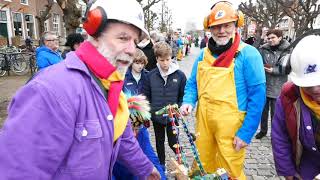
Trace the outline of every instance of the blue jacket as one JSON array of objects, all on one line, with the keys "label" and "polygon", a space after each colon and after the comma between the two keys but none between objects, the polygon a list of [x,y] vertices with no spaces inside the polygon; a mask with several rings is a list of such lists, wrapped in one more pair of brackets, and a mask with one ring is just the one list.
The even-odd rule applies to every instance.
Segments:
[{"label": "blue jacket", "polygon": [[[248,144],[249,144],[252,138],[258,127],[265,102],[266,96],[266,81],[262,58],[260,54],[257,49],[250,45],[246,45],[238,54],[235,60],[234,74],[237,97],[238,109],[241,111],[247,112],[242,126],[235,135],[237,136]],[[185,94],[183,98],[183,104],[191,104],[194,108],[198,100],[197,81],[197,77],[198,63],[203,60],[204,50],[202,49],[199,56],[195,61],[192,70],[191,75],[187,82],[185,89]],[[216,55],[212,55],[216,57]]]},{"label": "blue jacket", "polygon": [[144,93],[142,92],[143,88],[143,84],[146,78],[146,75],[148,71],[144,69],[141,72],[141,78],[138,83],[136,81],[133,76],[131,72],[132,70],[131,66],[127,71],[125,77],[123,88],[123,90],[125,94],[138,95]]},{"label": "blue jacket", "polygon": [[180,38],[179,38],[176,43],[178,44],[176,45],[180,48],[182,48],[184,43],[183,44],[183,40]]},{"label": "blue jacket", "polygon": [[42,46],[36,49],[36,59],[37,65],[39,70],[54,64],[56,64],[63,60],[59,52],[56,52],[52,50],[45,46]]},{"label": "blue jacket", "polygon": [[177,104],[181,106],[183,98],[186,81],[186,76],[182,71],[177,69],[173,73],[168,75],[166,83],[160,73],[158,67],[148,73],[146,80],[144,83],[143,90],[144,94],[150,102],[151,110],[152,120],[162,124],[166,124],[169,123],[168,120],[159,115],[155,115],[155,112],[166,106],[170,104]]},{"label": "blue jacket", "polygon": [[[158,170],[161,176],[161,180],[165,180],[166,178],[164,171],[164,167],[162,167],[157,156],[154,151],[151,145],[150,140],[150,136],[148,131],[147,128],[143,127],[139,132],[137,136],[137,140],[138,140],[140,146],[144,153]],[[135,176],[128,171],[128,168],[124,167],[124,166],[117,162],[114,167],[113,170],[113,179],[116,180],[137,180],[140,179],[136,176]]]}]

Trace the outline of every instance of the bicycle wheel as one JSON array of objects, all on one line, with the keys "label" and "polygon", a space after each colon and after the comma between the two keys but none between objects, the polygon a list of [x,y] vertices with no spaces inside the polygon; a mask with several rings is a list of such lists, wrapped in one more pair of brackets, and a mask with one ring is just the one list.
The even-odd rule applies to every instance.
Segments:
[{"label": "bicycle wheel", "polygon": [[4,68],[5,64],[5,60],[3,55],[0,55],[0,77],[4,76],[6,73],[5,66]]},{"label": "bicycle wheel", "polygon": [[28,63],[22,54],[18,54],[14,55],[11,59],[11,67],[13,72],[18,75],[25,75],[28,71],[27,72],[28,68]]}]

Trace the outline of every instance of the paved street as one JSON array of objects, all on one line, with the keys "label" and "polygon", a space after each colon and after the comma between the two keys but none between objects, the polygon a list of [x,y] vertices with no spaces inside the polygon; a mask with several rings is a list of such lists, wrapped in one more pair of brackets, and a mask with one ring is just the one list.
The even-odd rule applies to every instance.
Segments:
[{"label": "paved street", "polygon": [[[251,144],[247,148],[247,154],[245,164],[245,171],[248,180],[255,179],[253,180],[274,179],[280,179],[276,174],[274,164],[270,139],[270,131],[268,135],[260,140],[253,139]],[[193,63],[200,51],[199,48],[192,47],[190,55],[186,57],[181,61],[179,63],[181,71],[184,71],[188,79],[190,75]],[[192,153],[191,155],[190,150],[188,147],[188,142],[185,135],[181,130],[182,137],[180,138],[181,144],[185,145],[187,150],[187,156],[191,163],[191,159]],[[174,157],[174,155],[168,144],[166,142],[166,149],[167,155],[166,160],[168,161],[170,157]],[[195,119],[193,115],[192,117],[188,117],[190,124],[189,123],[190,128],[194,133],[194,121]],[[154,134],[152,129],[150,129],[150,133],[152,137],[153,145],[155,148],[154,139]],[[269,131],[270,129],[270,122],[269,124]],[[169,179],[173,177],[171,175]]]}]

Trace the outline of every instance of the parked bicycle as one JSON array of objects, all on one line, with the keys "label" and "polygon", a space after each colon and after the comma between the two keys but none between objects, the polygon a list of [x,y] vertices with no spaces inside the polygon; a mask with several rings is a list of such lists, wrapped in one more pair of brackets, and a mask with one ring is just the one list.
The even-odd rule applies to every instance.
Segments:
[{"label": "parked bicycle", "polygon": [[22,75],[26,74],[29,67],[28,64],[29,64],[24,56],[21,52],[4,52],[6,53],[0,52],[0,76],[4,76],[6,74],[10,75],[10,71],[18,75]]},{"label": "parked bicycle", "polygon": [[18,48],[14,46],[2,46],[4,47],[0,47],[0,76],[3,76],[7,74],[10,75],[10,71],[18,75],[24,75],[28,72],[29,68],[32,76],[37,70],[36,63],[34,52],[35,47],[32,47],[32,49],[30,49],[26,47],[22,48]]}]

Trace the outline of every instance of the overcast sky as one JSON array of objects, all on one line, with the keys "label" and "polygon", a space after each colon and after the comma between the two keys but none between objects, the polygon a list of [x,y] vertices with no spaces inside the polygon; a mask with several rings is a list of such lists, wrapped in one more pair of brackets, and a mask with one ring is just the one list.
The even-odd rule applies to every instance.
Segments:
[{"label": "overcast sky", "polygon": [[[187,21],[191,21],[196,23],[198,29],[202,29],[202,25],[204,17],[209,14],[210,7],[218,0],[167,0],[168,4],[168,7],[172,10],[173,18],[173,26],[176,30],[176,28],[180,28],[184,29]],[[245,0],[229,0],[236,8],[240,2]]]}]

